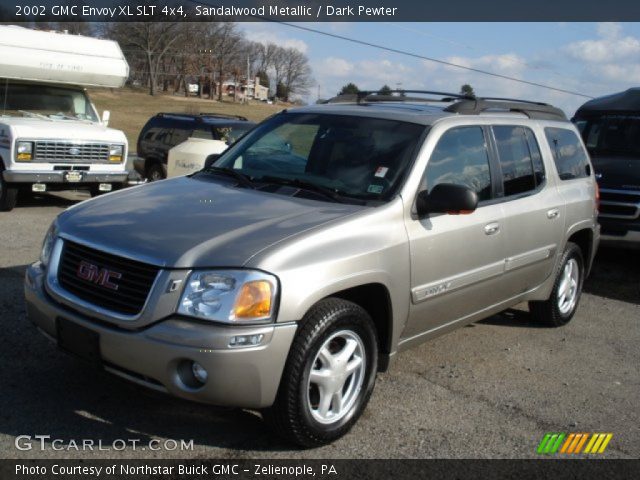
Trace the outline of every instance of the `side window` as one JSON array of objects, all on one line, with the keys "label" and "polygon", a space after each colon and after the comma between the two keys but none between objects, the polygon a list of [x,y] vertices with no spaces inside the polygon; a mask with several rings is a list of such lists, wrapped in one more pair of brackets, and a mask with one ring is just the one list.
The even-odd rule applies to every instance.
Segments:
[{"label": "side window", "polygon": [[186,126],[181,126],[173,129],[170,139],[168,142],[171,146],[175,146],[187,140],[192,134],[192,130],[187,128]]},{"label": "side window", "polygon": [[429,161],[425,174],[426,189],[431,190],[436,184],[449,183],[463,185],[473,189],[478,195],[479,201],[491,199],[491,184],[489,164],[489,157],[483,129],[475,126],[454,128],[444,133],[440,139]]},{"label": "side window", "polygon": [[545,133],[553,154],[556,167],[561,180],[567,180],[585,177],[589,176],[590,173],[588,157],[577,135],[571,130],[560,128],[546,128]]},{"label": "side window", "polygon": [[501,169],[505,196],[510,196],[534,191],[544,179],[544,171],[540,157],[540,153],[532,133],[529,129],[519,126],[494,126],[493,131],[496,142]]}]

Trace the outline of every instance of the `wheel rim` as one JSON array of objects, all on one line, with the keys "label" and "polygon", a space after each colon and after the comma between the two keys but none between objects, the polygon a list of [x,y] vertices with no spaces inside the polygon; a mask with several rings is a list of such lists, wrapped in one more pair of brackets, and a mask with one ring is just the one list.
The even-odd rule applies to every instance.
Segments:
[{"label": "wheel rim", "polygon": [[361,392],[366,370],[366,358],[364,345],[360,337],[354,331],[344,330],[333,334],[323,344],[311,365],[307,390],[307,406],[313,418],[321,424],[330,424],[339,421],[352,411]]},{"label": "wheel rim", "polygon": [[577,261],[573,258],[568,260],[563,269],[560,283],[558,288],[557,299],[557,304],[559,309],[562,314],[567,314],[572,311],[576,304],[578,295],[579,273],[579,266]]},{"label": "wheel rim", "polygon": [[160,172],[154,169],[150,173],[150,181],[157,181],[161,179],[162,178]]}]

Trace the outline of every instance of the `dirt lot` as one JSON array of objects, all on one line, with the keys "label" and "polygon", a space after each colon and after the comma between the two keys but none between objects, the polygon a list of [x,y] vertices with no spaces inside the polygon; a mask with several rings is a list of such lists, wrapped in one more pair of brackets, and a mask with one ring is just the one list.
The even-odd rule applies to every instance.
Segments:
[{"label": "dirt lot", "polygon": [[[84,196],[77,193],[33,199],[10,213],[0,213],[0,346],[0,458],[68,457],[155,458],[163,457],[234,458],[274,457],[285,458],[406,458],[462,457],[501,458],[536,457],[535,448],[545,432],[613,432],[613,438],[604,456],[608,458],[640,457],[640,371],[640,256],[636,253],[601,250],[592,277],[588,280],[579,310],[572,323],[562,329],[546,329],[532,323],[525,309],[515,309],[459,330],[399,356],[390,371],[379,376],[374,396],[362,419],[348,436],[332,445],[315,450],[297,451],[273,437],[254,413],[240,410],[218,409],[156,395],[84,365],[62,353],[25,319],[22,286],[24,267],[38,257],[42,237],[54,216]],[[73,451],[18,451],[13,444],[17,436],[42,434],[65,441],[91,439],[110,445],[116,439],[194,439],[193,452],[133,450],[80,453]]]}]

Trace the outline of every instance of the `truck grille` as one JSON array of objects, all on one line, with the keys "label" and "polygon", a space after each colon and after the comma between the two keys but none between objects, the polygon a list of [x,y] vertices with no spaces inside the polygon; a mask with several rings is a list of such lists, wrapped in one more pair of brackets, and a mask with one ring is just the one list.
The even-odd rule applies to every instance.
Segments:
[{"label": "truck grille", "polygon": [[157,267],[109,254],[72,242],[65,240],[58,269],[58,279],[61,286],[71,293],[88,302],[115,312],[128,315],[136,315],[142,310],[159,270]]},{"label": "truck grille", "polygon": [[640,217],[640,191],[625,190],[600,189],[601,198],[600,203],[600,214],[602,217],[626,219],[635,219]]},{"label": "truck grille", "polygon": [[36,141],[35,145],[34,160],[41,162],[56,163],[60,162],[67,163],[108,163],[109,153],[109,144],[99,143],[80,143],[56,141]]}]

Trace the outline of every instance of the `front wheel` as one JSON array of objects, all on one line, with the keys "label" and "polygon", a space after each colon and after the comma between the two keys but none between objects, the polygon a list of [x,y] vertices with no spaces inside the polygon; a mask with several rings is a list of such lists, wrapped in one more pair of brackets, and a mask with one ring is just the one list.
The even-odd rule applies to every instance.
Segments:
[{"label": "front wheel", "polygon": [[264,413],[265,420],[272,425],[279,434],[290,441],[304,447],[314,447],[329,443],[346,434],[359,418],[367,404],[374,387],[377,367],[377,339],[372,320],[366,311],[352,302],[330,297],[320,302],[311,309],[302,321],[291,348],[275,404]]},{"label": "front wheel", "polygon": [[153,163],[147,171],[147,180],[150,182],[158,181],[167,178],[167,172],[165,166],[159,163]]},{"label": "front wheel", "polygon": [[582,290],[585,271],[583,258],[581,250],[576,244],[569,242],[566,246],[556,275],[556,279],[549,299],[545,301],[535,301],[529,302],[530,313],[536,321],[555,327],[563,326],[571,320],[577,309]]}]

